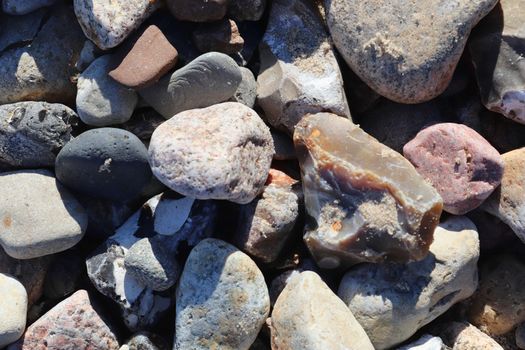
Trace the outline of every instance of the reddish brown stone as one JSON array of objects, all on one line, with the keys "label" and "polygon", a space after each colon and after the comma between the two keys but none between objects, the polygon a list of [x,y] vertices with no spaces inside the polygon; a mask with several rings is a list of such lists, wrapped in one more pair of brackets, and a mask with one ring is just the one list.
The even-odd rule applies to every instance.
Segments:
[{"label": "reddish brown stone", "polygon": [[193,32],[192,38],[194,43],[198,50],[205,53],[206,52],[215,51],[227,54],[232,54],[242,51],[244,44],[244,40],[240,34],[236,23],[232,20],[225,19],[220,21],[209,24],[202,25],[200,28]]},{"label": "reddish brown stone", "polygon": [[117,68],[109,72],[110,77],[123,85],[136,89],[143,88],[154,83],[175,66],[178,56],[178,52],[170,43],[158,27],[151,25],[146,29],[131,47],[131,48]]}]

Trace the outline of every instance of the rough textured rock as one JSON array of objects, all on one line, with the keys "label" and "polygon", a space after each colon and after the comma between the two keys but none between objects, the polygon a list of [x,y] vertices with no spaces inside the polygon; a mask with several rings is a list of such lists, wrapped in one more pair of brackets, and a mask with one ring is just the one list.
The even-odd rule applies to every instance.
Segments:
[{"label": "rough textured rock", "polygon": [[475,226],[466,217],[454,217],[439,225],[434,234],[434,241],[430,247],[430,253],[424,260],[403,265],[399,264],[362,264],[348,271],[343,278],[339,287],[338,295],[347,305],[369,336],[376,349],[387,349],[409,338],[421,327],[429,323],[459,301],[467,298],[473,294],[477,286],[477,262],[479,255],[479,241]]},{"label": "rough textured rock", "polygon": [[57,305],[29,327],[24,334],[22,339],[8,347],[8,350],[22,350],[45,349],[53,350],[57,349],[96,349],[119,350],[118,341],[110,326],[93,302],[85,290],[80,290]]},{"label": "rough textured rock", "polygon": [[262,274],[255,263],[248,256],[229,244],[216,239],[205,239],[193,249],[186,263],[177,287],[176,298],[176,333],[174,349],[178,350],[191,349],[207,349],[218,348],[226,350],[248,350],[256,338],[269,312],[270,307],[268,291]]},{"label": "rough textured rock", "polygon": [[242,75],[242,80],[234,94],[229,100],[229,101],[242,103],[248,107],[254,108],[255,103],[257,95],[257,84],[255,78],[253,74],[248,68],[240,67]]},{"label": "rough textured rock", "polygon": [[225,16],[227,10],[228,0],[167,0],[167,5],[174,17],[178,19],[178,20],[194,22],[208,22],[220,20]]},{"label": "rough textured rock", "polygon": [[0,174],[0,215],[1,219],[0,244],[9,255],[17,259],[31,259],[65,250],[73,246],[83,237],[87,224],[87,214],[80,204],[54,177],[52,173],[46,170],[23,170]]},{"label": "rough textured rock", "polygon": [[0,295],[3,295],[0,299],[0,310],[2,310],[2,317],[0,317],[0,347],[3,347],[19,339],[22,335],[25,329],[26,323],[26,316],[28,305],[27,293],[23,285],[14,278],[0,272]]},{"label": "rough textured rock", "polygon": [[304,240],[321,268],[333,268],[350,265],[359,261],[380,262],[386,260],[404,262],[423,259],[426,255],[442,210],[442,202],[438,193],[421,177],[410,163],[398,153],[381,144],[347,119],[327,113],[305,116],[295,129],[294,141],[301,168],[306,210],[312,221],[306,224]]},{"label": "rough textured rock", "polygon": [[196,47],[202,52],[206,52],[215,51],[227,54],[234,54],[241,51],[243,49],[244,41],[239,32],[237,25],[233,20],[223,19],[223,20],[206,25],[202,25],[196,30],[192,34],[193,41]]},{"label": "rough textured rock", "polygon": [[167,341],[161,337],[155,334],[148,332],[143,331],[133,335],[120,350],[167,350],[171,349],[169,346]]},{"label": "rough textured rock", "polygon": [[452,322],[448,324],[440,335],[444,342],[454,350],[504,350],[504,348],[488,335],[484,333],[474,326],[466,322]]},{"label": "rough textured rock", "polygon": [[227,102],[202,109],[195,109],[179,113],[156,129],[152,136],[149,148],[150,165],[155,176],[168,187],[179,193],[199,199],[222,199],[244,204],[251,202],[261,191],[267,177],[273,153],[273,142],[268,128],[253,110],[239,103]]},{"label": "rough textured rock", "polygon": [[470,51],[476,72],[476,76],[480,90],[483,104],[489,109],[502,114],[508,118],[525,125],[525,77],[523,73],[525,69],[525,62],[522,58],[525,54],[525,24],[522,17],[522,10],[525,5],[524,0],[502,0],[489,15],[485,17],[473,31],[469,44]]},{"label": "rough textured rock", "polygon": [[0,168],[25,168],[54,167],[56,155],[65,144],[72,139],[72,128],[78,124],[78,117],[70,108],[60,104],[51,104],[44,102],[21,102],[0,106]]},{"label": "rough textured rock", "polygon": [[257,92],[258,103],[264,111],[266,119],[272,126],[293,133],[293,128],[305,114],[327,111],[343,116],[349,117],[350,113],[344,92],[342,76],[329,39],[317,10],[306,0],[277,0],[272,2],[272,6],[268,26],[259,48],[261,65],[260,72],[257,78],[258,87]]},{"label": "rough textured rock", "polygon": [[228,15],[232,18],[237,21],[256,21],[260,20],[263,14],[266,7],[266,0],[230,0],[228,8]]},{"label": "rough textured rock", "polygon": [[57,0],[2,0],[2,10],[6,13],[13,15],[24,15],[34,11],[40,8],[50,6],[54,4]]},{"label": "rough textured rock", "polygon": [[85,71],[80,74],[77,85],[76,107],[80,118],[84,123],[94,126],[105,126],[123,123],[130,119],[138,100],[136,92],[116,82],[107,75],[112,69],[112,55],[104,55],[94,60]]},{"label": "rough textured rock", "polygon": [[453,123],[439,123],[424,129],[417,134],[415,138],[406,144],[403,149],[403,154],[416,168],[419,173],[436,188],[443,199],[443,210],[456,215],[462,215],[478,207],[494,190],[500,184],[503,174],[503,161],[497,150],[491,146],[489,142],[476,132],[465,125]]},{"label": "rough textured rock", "polygon": [[154,25],[150,25],[144,31],[134,42],[119,65],[109,73],[110,77],[125,86],[136,89],[145,87],[153,84],[174,67],[177,62],[178,54],[177,50],[171,44],[158,27]]},{"label": "rough textured rock", "polygon": [[211,52],[200,56],[182,68],[176,71],[170,76],[166,76],[157,83],[140,91],[141,97],[158,112],[168,119],[180,112],[191,109],[210,106],[227,100],[234,94],[242,80],[241,71],[233,59],[223,53]]},{"label": "rough textured rock", "polygon": [[143,21],[160,6],[160,1],[156,0],[117,0],[109,2],[104,0],[74,0],[74,5],[75,13],[85,35],[97,45],[101,49],[106,50],[117,46],[128,37],[131,32],[138,28]]},{"label": "rough textured rock", "polygon": [[278,297],[271,315],[271,333],[272,349],[305,350],[326,349],[371,350],[375,349],[367,335],[348,308],[329,288],[316,273],[308,271],[295,276],[287,285]]},{"label": "rough textured rock", "polygon": [[335,44],[339,51],[353,71],[372,88],[380,94],[394,101],[404,103],[420,103],[431,99],[442,93],[448,85],[465,46],[470,31],[496,4],[498,0],[460,0],[452,2],[398,0],[391,2],[372,0],[360,1],[326,0],[327,22]]}]

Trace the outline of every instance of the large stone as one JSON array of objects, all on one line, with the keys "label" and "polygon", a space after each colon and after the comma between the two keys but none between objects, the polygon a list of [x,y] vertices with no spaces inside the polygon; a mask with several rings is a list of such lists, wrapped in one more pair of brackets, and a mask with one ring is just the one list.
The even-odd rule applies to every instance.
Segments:
[{"label": "large stone", "polygon": [[186,263],[177,287],[176,298],[175,350],[193,349],[198,350],[216,349],[233,350],[248,350],[256,338],[269,313],[270,305],[268,291],[263,275],[254,262],[248,256],[229,244],[217,239],[205,239],[193,249]]},{"label": "large stone", "polygon": [[437,226],[434,236],[434,241],[430,247],[430,252],[424,260],[406,264],[363,264],[348,271],[341,281],[338,294],[347,305],[369,336],[376,349],[387,349],[411,337],[417,330],[445,312],[454,304],[472,295],[477,287],[477,263],[479,255],[479,241],[475,226],[466,217],[454,217]]},{"label": "large stone", "polygon": [[6,274],[0,273],[0,311],[0,346],[1,348],[19,339],[22,335],[25,329],[26,323],[26,315],[28,306],[27,293],[23,285],[14,278]]},{"label": "large stone", "polygon": [[259,49],[261,64],[260,72],[257,79],[258,87],[258,103],[264,111],[266,119],[272,126],[293,133],[294,127],[305,114],[327,111],[343,116],[349,117],[350,113],[344,92],[342,76],[332,48],[331,42],[320,17],[311,3],[305,0],[277,0],[272,2],[272,6],[268,25]]},{"label": "large stone", "polygon": [[440,334],[440,336],[448,346],[449,346],[454,350],[504,350],[504,348],[488,335],[484,333],[474,326],[466,322],[450,322]]},{"label": "large stone", "polygon": [[306,271],[293,278],[286,286],[277,299],[271,315],[271,331],[272,349],[279,350],[309,350],[324,349],[373,350],[374,348],[367,335],[346,305],[329,288],[315,272]]},{"label": "large stone", "polygon": [[179,20],[195,22],[203,22],[216,21],[222,19],[225,15],[227,10],[228,0],[167,0],[167,5],[173,16]]},{"label": "large stone", "polygon": [[422,259],[427,255],[433,232],[438,223],[442,207],[442,201],[436,190],[422,178],[408,161],[399,154],[377,141],[347,119],[327,113],[305,116],[295,129],[294,140],[301,168],[306,210],[312,221],[307,223],[304,239],[319,266],[325,268],[334,268],[364,261],[377,262],[388,260],[403,262]]},{"label": "large stone", "polygon": [[6,13],[13,15],[24,15],[34,11],[40,8],[50,6],[54,4],[57,0],[2,0],[2,10]]},{"label": "large stone", "polygon": [[392,100],[403,103],[420,103],[431,99],[442,93],[447,87],[463,51],[470,31],[496,4],[498,0],[417,1],[396,0],[389,2],[378,0],[326,0],[327,22],[335,44],[341,54],[349,65],[366,83],[380,94]]}]

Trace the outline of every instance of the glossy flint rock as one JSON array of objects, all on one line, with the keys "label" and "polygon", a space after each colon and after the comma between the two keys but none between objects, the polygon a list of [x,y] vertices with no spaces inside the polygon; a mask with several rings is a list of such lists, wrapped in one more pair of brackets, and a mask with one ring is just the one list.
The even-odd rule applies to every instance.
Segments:
[{"label": "glossy flint rock", "polygon": [[428,252],[434,229],[438,223],[442,208],[442,201],[437,191],[420,176],[412,165],[398,153],[381,144],[347,119],[327,113],[305,116],[295,129],[294,141],[301,168],[306,210],[312,221],[307,225],[304,239],[319,266],[325,268],[334,268],[364,261],[377,262],[388,260],[403,262],[423,259]]}]

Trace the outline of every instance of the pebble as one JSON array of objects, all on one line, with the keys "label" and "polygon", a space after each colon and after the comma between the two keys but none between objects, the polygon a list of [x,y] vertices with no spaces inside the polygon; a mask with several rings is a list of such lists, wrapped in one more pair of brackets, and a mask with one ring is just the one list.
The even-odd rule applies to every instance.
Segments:
[{"label": "pebble", "polygon": [[373,350],[374,348],[367,335],[348,308],[329,288],[315,272],[306,271],[292,278],[278,297],[271,315],[271,335],[272,349],[306,350],[325,349],[346,349]]},{"label": "pebble", "polygon": [[178,54],[177,50],[171,44],[158,27],[154,25],[149,25],[133,44],[126,53],[121,63],[114,69],[109,72],[109,76],[122,85],[135,89],[143,88],[152,85],[173,68],[174,68],[177,62]]},{"label": "pebble", "polygon": [[167,6],[175,18],[182,21],[199,22],[210,22],[222,19],[225,15],[227,10],[228,0],[167,0]]},{"label": "pebble", "polygon": [[416,3],[399,0],[392,2],[384,2],[373,0],[350,2],[343,0],[329,0],[326,4],[326,14],[328,26],[336,47],[352,70],[366,83],[380,94],[395,102],[406,103],[419,103],[427,101],[441,94],[447,87],[466,44],[470,31],[496,4],[498,0],[460,0],[453,2],[420,1]]},{"label": "pebble", "polygon": [[[409,344],[396,348],[396,350],[445,350],[447,349],[444,344],[442,338],[438,337],[427,334],[425,334],[418,339],[413,342]],[[460,349],[455,349],[458,350]]]},{"label": "pebble", "polygon": [[77,61],[75,64],[75,68],[80,72],[84,71],[96,58],[101,56],[104,51],[100,49],[90,40],[86,40],[83,46]]},{"label": "pebble", "polygon": [[0,174],[0,187],[2,191],[0,195],[0,214],[1,218],[0,244],[8,255],[17,259],[30,259],[63,251],[75,245],[82,238],[87,226],[87,216],[85,211],[77,200],[58,182],[50,171],[44,170],[21,170]]},{"label": "pebble", "polygon": [[26,291],[23,285],[14,278],[1,272],[0,275],[0,293],[2,296],[0,299],[0,310],[2,310],[0,320],[0,348],[12,343],[20,338],[24,332],[26,324],[26,316],[28,305],[28,299]]},{"label": "pebble", "polygon": [[265,10],[267,1],[265,0],[230,0],[228,6],[228,15],[236,21],[256,21],[260,20]]},{"label": "pebble", "polygon": [[444,330],[440,335],[444,342],[454,350],[504,350],[504,348],[498,344],[495,340],[472,325],[467,322],[451,322],[446,326]]},{"label": "pebble", "polygon": [[93,41],[100,49],[105,50],[118,46],[121,43],[147,18],[157,9],[160,7],[160,1],[156,0],[114,0],[109,3],[105,0],[92,0],[88,1],[80,0],[74,0],[74,10],[81,27],[86,37]]},{"label": "pebble", "polygon": [[145,331],[141,331],[133,335],[119,350],[166,350],[171,349],[165,339],[158,335],[150,332]]},{"label": "pebble", "polygon": [[257,95],[257,83],[253,74],[248,68],[240,67],[242,79],[237,89],[234,94],[229,100],[229,101],[242,103],[243,104],[250,108],[254,108]]},{"label": "pebble", "polygon": [[478,207],[500,184],[503,174],[503,160],[497,150],[486,140],[475,131],[465,125],[453,123],[441,123],[433,125],[422,130],[409,142],[403,147],[403,154],[415,167],[418,172],[436,188],[443,200],[444,210],[454,215],[462,215]]},{"label": "pebble", "polygon": [[169,188],[184,195],[199,199],[215,199],[228,200],[241,204],[249,203],[260,193],[267,177],[273,153],[273,142],[268,128],[253,110],[239,103],[233,102],[226,102],[202,109],[195,109],[179,113],[158,127],[153,133],[149,147],[150,165],[155,176]]},{"label": "pebble", "polygon": [[206,107],[228,100],[234,94],[242,80],[241,71],[233,59],[223,53],[211,52],[200,56],[182,68],[176,71],[170,76],[166,76],[153,86],[143,89],[139,93],[144,100],[158,112],[168,119],[185,110]]},{"label": "pebble", "polygon": [[204,53],[206,52],[215,51],[227,54],[234,54],[241,51],[244,45],[244,41],[239,32],[237,25],[233,20],[227,19],[222,19],[224,20],[201,25],[198,29],[193,32],[192,37],[194,43],[198,50]]},{"label": "pebble", "polygon": [[109,199],[122,202],[137,198],[144,186],[148,184],[152,176],[147,157],[147,150],[143,143],[134,135],[124,130],[115,128],[99,128],[86,131],[65,145],[57,156],[56,163],[56,175],[58,180],[71,189],[92,197]]},{"label": "pebble", "polygon": [[268,291],[263,275],[256,265],[248,256],[229,244],[217,239],[204,239],[190,253],[179,281],[176,293],[176,318],[174,350],[193,349],[200,349],[205,350],[214,348],[228,350],[248,350],[256,338],[269,313],[270,307]]},{"label": "pebble", "polygon": [[338,295],[348,306],[358,321],[362,325],[377,350],[387,349],[408,339],[421,327],[429,323],[449,309],[454,304],[471,296],[477,288],[477,263],[479,255],[479,243],[477,231],[473,223],[465,217],[453,217],[438,226],[434,233],[434,240],[430,247],[430,252],[424,260],[407,264],[363,264],[349,270],[344,276],[339,287]]},{"label": "pebble", "polygon": [[34,11],[41,8],[50,6],[54,4],[57,0],[2,0],[2,8],[3,12],[12,15],[24,15]]},{"label": "pebble", "polygon": [[116,82],[107,75],[112,69],[113,64],[111,55],[104,55],[94,60],[85,71],[80,74],[77,85],[78,90],[76,98],[77,111],[81,120],[86,124],[99,127],[123,123],[130,119],[137,103],[138,99],[138,95],[132,90]]},{"label": "pebble", "polygon": [[52,104],[44,102],[20,102],[0,106],[0,150],[0,167],[5,169],[24,168],[53,167],[55,162],[56,155],[64,145],[73,138],[72,133],[79,120],[75,112],[68,107],[60,104]]},{"label": "pebble", "polygon": [[266,121],[276,128],[292,133],[295,126],[305,114],[326,111],[350,118],[350,113],[344,91],[342,76],[338,66],[331,42],[321,19],[307,0],[276,0],[272,2],[268,25],[259,49],[261,66],[257,80],[257,102],[263,110]]},{"label": "pebble", "polygon": [[119,349],[118,341],[111,325],[107,323],[106,318],[100,311],[100,308],[94,304],[94,300],[88,294],[85,290],[80,290],[71,296],[58,304],[30,326],[19,341],[9,346],[7,350],[60,349],[70,349],[73,347],[77,349],[94,349],[117,350]]}]

